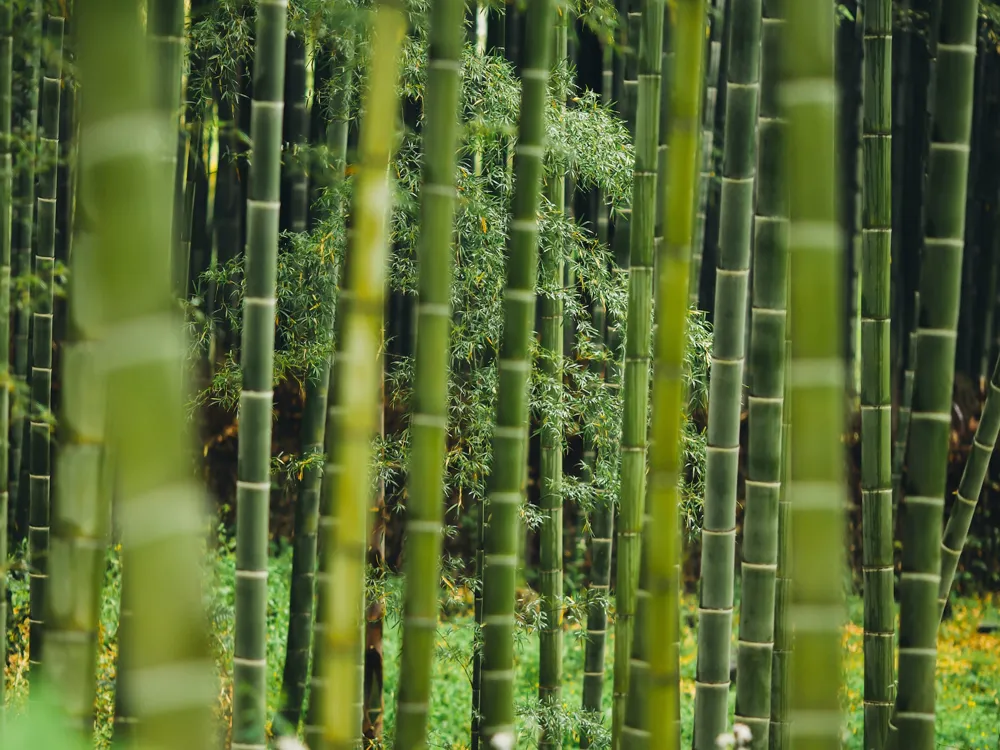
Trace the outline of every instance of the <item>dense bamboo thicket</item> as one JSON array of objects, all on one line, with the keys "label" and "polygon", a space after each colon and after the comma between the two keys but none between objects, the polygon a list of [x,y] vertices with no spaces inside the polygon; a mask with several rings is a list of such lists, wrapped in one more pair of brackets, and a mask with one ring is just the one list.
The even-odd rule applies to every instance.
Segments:
[{"label": "dense bamboo thicket", "polygon": [[567,0],[260,0],[253,2],[0,1],[0,328],[7,336],[0,393],[1,744],[13,747],[284,748],[748,748],[773,750],[983,748],[993,741],[1000,629],[991,597],[1000,581],[999,478],[992,459],[1000,426],[1000,8],[993,0]]}]

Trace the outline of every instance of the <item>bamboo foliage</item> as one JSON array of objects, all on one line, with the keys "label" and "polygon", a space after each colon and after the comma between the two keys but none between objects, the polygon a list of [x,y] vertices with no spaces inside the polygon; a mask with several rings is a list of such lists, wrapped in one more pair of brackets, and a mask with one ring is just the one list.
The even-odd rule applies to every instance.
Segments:
[{"label": "bamboo foliage", "polygon": [[[728,43],[728,76],[718,259],[715,299],[716,303],[709,402],[705,511],[701,558],[702,584],[699,611],[698,660],[695,705],[695,742],[697,750],[712,748],[717,737],[726,731],[730,677],[729,663],[733,605],[737,481],[745,342],[746,307],[753,222],[760,45],[761,0],[731,0],[731,31]],[[754,606],[763,608],[764,602],[754,602]],[[751,600],[758,593],[750,589]]]},{"label": "bamboo foliage", "polygon": [[247,235],[242,347],[242,389],[240,397],[240,431],[237,490],[236,604],[234,661],[233,742],[250,748],[265,746],[266,696],[266,641],[268,533],[270,489],[271,425],[276,273],[280,195],[281,137],[287,6],[285,0],[262,0],[258,5],[250,138],[254,150],[247,205]]},{"label": "bamboo foliage", "polygon": [[977,23],[977,2],[962,0],[943,5],[938,36],[938,62],[934,73],[935,105],[929,158],[923,256],[921,260],[920,307],[913,400],[901,522],[903,547],[900,598],[899,666],[896,725],[900,747],[924,750],[934,747],[935,686],[934,673],[941,564],[941,540],[951,408],[965,222],[966,177],[968,171]]},{"label": "bamboo foliage", "polygon": [[554,12],[551,0],[537,0],[528,7],[522,70],[522,97],[514,159],[515,182],[506,268],[503,328],[498,364],[499,384],[493,442],[493,465],[487,497],[489,520],[484,541],[481,715],[481,736],[488,743],[498,736],[514,738],[513,632],[519,507],[523,497],[526,474],[527,382],[529,366],[528,347],[534,320],[538,246],[537,210],[543,168],[542,159],[545,144],[544,117],[553,40]]},{"label": "bamboo foliage", "polygon": [[[188,468],[181,375],[187,348],[170,283],[169,214],[159,210],[173,179],[163,168],[158,147],[164,141],[174,142],[175,131],[154,104],[138,2],[95,0],[77,5],[74,20],[78,25],[80,79],[87,81],[86,96],[81,97],[80,200],[77,214],[81,229],[73,254],[74,268],[80,269],[80,311],[101,335],[91,360],[107,383],[109,447],[116,459],[114,478],[119,498],[124,568],[134,583],[130,591],[134,608],[129,657],[131,704],[137,708],[137,745],[152,748],[207,748],[213,744],[212,705],[219,695],[209,656],[202,605],[203,498]],[[84,546],[76,550],[103,574],[104,549]],[[87,390],[87,409],[96,407],[99,394]],[[79,512],[88,514],[87,495],[79,495]]]},{"label": "bamboo foliage", "polygon": [[45,23],[44,43],[46,64],[41,86],[38,151],[37,246],[35,269],[43,287],[39,296],[34,302],[31,376],[30,381],[33,406],[29,428],[29,546],[31,601],[29,618],[32,665],[43,663],[46,589],[48,581],[48,566],[51,470],[51,434],[46,412],[51,408],[53,319],[53,271],[55,247],[59,115],[64,18],[50,16]]},{"label": "bamboo foliage", "polygon": [[[623,377],[624,401],[617,569],[613,731],[613,746],[635,746],[626,736],[645,731],[641,695],[628,703],[627,696],[632,690],[630,673],[634,655],[643,651],[640,637],[635,634],[640,582],[641,536],[645,512],[647,431],[653,290],[653,255],[655,234],[664,4],[656,0],[643,1],[638,30],[638,60],[635,132],[636,155],[634,168],[629,236],[630,247],[628,313]],[[644,654],[638,669],[646,670]],[[633,637],[640,642],[633,648]]]},{"label": "bamboo foliage", "polygon": [[431,9],[429,76],[426,92],[425,155],[421,201],[422,232],[420,248],[419,295],[415,365],[415,404],[411,423],[413,450],[408,486],[407,555],[404,626],[400,686],[397,699],[397,744],[413,748],[427,748],[427,717],[431,686],[431,672],[438,615],[439,561],[441,543],[443,486],[447,424],[452,240],[455,208],[455,176],[461,67],[463,4],[460,0],[436,0]]},{"label": "bamboo foliage", "polygon": [[894,625],[892,508],[890,323],[891,183],[891,138],[892,4],[887,0],[867,0],[864,9],[864,78],[862,146],[863,158],[861,273],[861,464],[864,594],[864,718],[865,746],[877,750],[884,746],[892,704]]},{"label": "bamboo foliage", "polygon": [[329,576],[324,594],[326,623],[322,651],[324,677],[337,689],[326,689],[321,709],[323,720],[323,745],[332,750],[354,748],[361,735],[361,718],[357,704],[363,682],[359,664],[363,640],[364,571],[367,549],[367,513],[371,498],[371,440],[377,432],[381,375],[382,317],[390,203],[388,168],[395,141],[396,86],[400,50],[406,29],[406,18],[402,6],[392,0],[382,0],[374,6],[372,63],[364,101],[351,217],[353,222],[345,264],[345,289],[351,296],[342,310],[343,317],[338,357],[347,377],[335,377],[333,400],[329,410],[338,431],[328,428],[329,442],[327,471],[331,478],[325,490],[337,521],[336,531],[325,551]]},{"label": "bamboo foliage", "polygon": [[825,1],[786,3],[788,21],[781,98],[788,120],[786,159],[790,200],[789,225],[791,346],[788,390],[792,451],[789,458],[788,492],[791,498],[791,566],[792,586],[789,620],[795,639],[789,693],[790,740],[797,750],[841,748],[840,680],[841,628],[844,617],[842,594],[844,543],[836,530],[844,527],[844,487],[842,451],[844,380],[843,351],[843,250],[834,212],[836,187],[834,154],[835,86],[833,71],[833,15]]}]

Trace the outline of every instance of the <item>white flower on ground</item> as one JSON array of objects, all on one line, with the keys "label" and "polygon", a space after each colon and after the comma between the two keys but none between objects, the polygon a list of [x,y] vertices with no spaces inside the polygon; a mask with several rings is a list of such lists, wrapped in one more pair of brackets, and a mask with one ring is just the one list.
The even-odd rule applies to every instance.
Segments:
[{"label": "white flower on ground", "polygon": [[725,733],[717,736],[715,743],[718,748],[732,748],[736,743],[736,739],[733,733]]},{"label": "white flower on ground", "polygon": [[491,745],[498,750],[513,750],[515,743],[515,734],[511,731],[505,731],[494,736],[491,741]]}]

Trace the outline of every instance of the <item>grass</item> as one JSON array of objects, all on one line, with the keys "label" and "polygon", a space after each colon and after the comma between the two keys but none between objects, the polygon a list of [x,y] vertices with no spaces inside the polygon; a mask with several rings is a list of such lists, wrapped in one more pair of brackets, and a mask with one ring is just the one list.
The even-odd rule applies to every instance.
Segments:
[{"label": "grass", "polygon": [[[1000,637],[996,634],[978,634],[975,629],[982,619],[1000,620],[995,604],[987,600],[962,599],[953,603],[953,618],[942,625],[938,656],[938,749],[993,750],[1000,746]],[[457,749],[467,747],[471,711],[470,656],[475,623],[467,613],[444,620],[439,627],[430,713],[430,747]],[[563,710],[545,713],[537,704],[537,638],[532,632],[521,632],[515,646],[520,747],[533,747],[540,721],[557,721],[563,728],[567,747],[575,747],[579,727],[592,719],[579,711],[584,641],[579,626],[571,623],[565,639]],[[233,643],[233,558],[231,544],[212,556],[211,585],[206,596],[220,680],[218,711],[221,720],[228,724],[231,708],[230,666]],[[117,553],[111,553],[103,600],[97,690],[96,747],[110,746],[114,699],[117,616],[120,576]],[[280,705],[281,666],[284,658],[291,552],[284,546],[272,556],[269,580],[268,656],[269,660],[268,706],[272,715]],[[22,713],[27,699],[27,577],[17,572],[10,581],[15,625],[8,634],[7,698],[10,711]],[[849,599],[849,621],[844,633],[845,699],[848,740],[845,747],[860,750],[862,726],[862,638],[860,598]],[[386,620],[384,650],[385,664],[386,734],[392,737],[401,635],[398,619],[392,615]],[[693,708],[696,643],[694,629],[684,628],[681,648],[683,744],[689,748]],[[612,631],[608,640],[604,724],[610,725]],[[697,603],[691,595],[683,600],[685,622],[693,621]],[[399,582],[396,578],[386,585],[391,598],[398,599]]]}]

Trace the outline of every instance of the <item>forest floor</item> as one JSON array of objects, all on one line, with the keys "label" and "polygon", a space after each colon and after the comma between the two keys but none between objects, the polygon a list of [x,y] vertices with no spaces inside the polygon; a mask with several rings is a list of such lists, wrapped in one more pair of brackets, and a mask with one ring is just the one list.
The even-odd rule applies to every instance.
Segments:
[{"label": "forest floor", "polygon": [[[977,626],[984,621],[1000,622],[999,598],[954,600],[952,618],[942,624],[938,653],[937,744],[938,749],[994,750],[1000,746],[1000,634],[977,634]],[[462,614],[445,619],[439,628],[430,713],[430,747],[456,749],[467,748],[471,709],[470,658],[474,627],[471,614]],[[112,730],[120,569],[116,555],[112,554],[103,600],[97,691],[97,747],[108,747]],[[233,557],[231,547],[215,558],[212,587],[207,594],[214,649],[222,678],[218,710],[228,720],[231,706],[230,673],[233,625]],[[286,631],[291,554],[287,548],[272,559],[269,580],[268,657],[270,662],[268,709],[272,714],[279,706]],[[7,702],[17,712],[25,705],[28,685],[27,624],[25,615],[28,596],[26,576],[13,575],[11,585],[15,627],[8,633]],[[862,748],[862,635],[860,598],[850,598],[850,620],[844,632],[846,685],[844,696],[850,738],[846,748]],[[515,649],[520,747],[533,747],[539,713],[537,705],[537,637],[526,631],[518,636]],[[567,748],[578,746],[573,728],[579,726],[584,642],[581,627],[571,623],[564,641],[563,712]],[[385,729],[390,737],[393,729],[401,636],[397,607],[390,605],[385,630]],[[681,646],[683,746],[690,747],[696,660],[696,632],[685,626]],[[605,723],[610,724],[613,630],[606,651]],[[697,604],[694,595],[683,599],[684,621],[692,623]],[[399,587],[388,585],[396,600]]]}]

